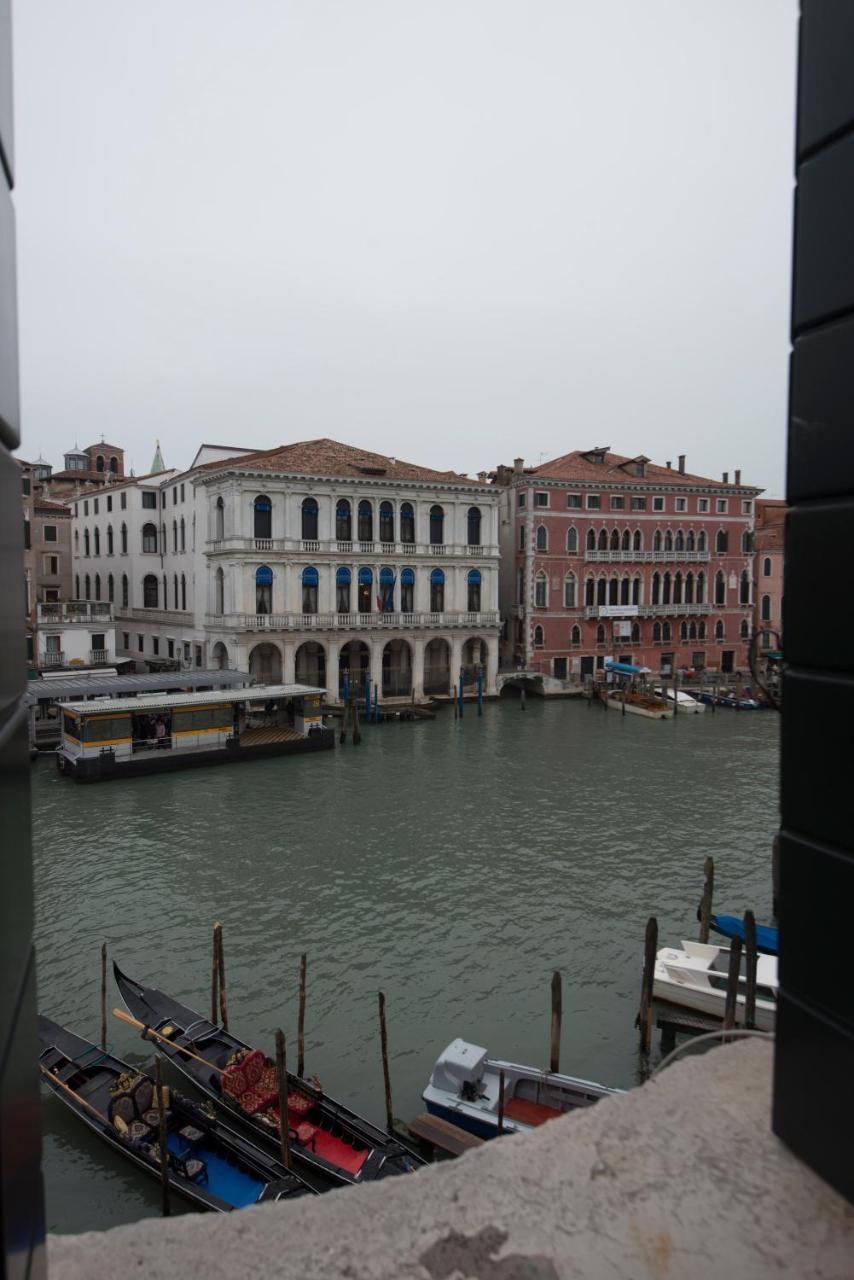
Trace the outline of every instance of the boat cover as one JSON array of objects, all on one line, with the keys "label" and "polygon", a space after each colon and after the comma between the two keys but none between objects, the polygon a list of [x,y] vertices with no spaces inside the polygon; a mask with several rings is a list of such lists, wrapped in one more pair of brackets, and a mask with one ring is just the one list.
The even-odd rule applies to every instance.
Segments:
[{"label": "boat cover", "polygon": [[647,667],[642,667],[631,664],[609,660],[604,663],[605,669],[619,673],[633,675],[650,673],[651,669]]},{"label": "boat cover", "polygon": [[[710,917],[710,927],[724,936],[730,938],[739,937],[744,943],[745,939],[744,923],[741,918],[727,915],[718,915]],[[757,925],[756,930],[757,949],[762,952],[774,955],[778,955],[778,929],[774,927]]]}]

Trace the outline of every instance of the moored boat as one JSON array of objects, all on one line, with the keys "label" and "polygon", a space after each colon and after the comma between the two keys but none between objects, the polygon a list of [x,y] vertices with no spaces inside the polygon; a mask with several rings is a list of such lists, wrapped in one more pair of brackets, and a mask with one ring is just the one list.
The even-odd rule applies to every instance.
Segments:
[{"label": "moored boat", "polygon": [[[717,1018],[723,1018],[730,956],[728,947],[683,940],[681,949],[664,947],[658,951],[654,970],[653,993],[655,998],[690,1008]],[[777,974],[777,957],[760,953],[757,957],[755,1026],[762,1030],[773,1030],[776,1018]],[[746,992],[746,957],[742,953],[736,1004],[736,1024],[743,1024]]]},{"label": "moored boat", "polygon": [[500,1072],[504,1071],[503,1127],[507,1133],[528,1131],[571,1111],[592,1105],[603,1097],[622,1091],[585,1080],[521,1065],[488,1058],[486,1049],[457,1038],[440,1055],[422,1095],[429,1113],[452,1123],[482,1138],[491,1138],[498,1135]]},{"label": "moored boat", "polygon": [[705,713],[705,705],[688,693],[681,690],[675,691],[671,686],[664,689],[656,688],[654,692],[659,697],[663,697],[667,703],[671,705],[676,704],[678,713],[696,714]]},{"label": "moored boat", "polygon": [[[144,986],[128,977],[114,964],[115,979],[127,1008],[138,1021],[158,1034],[157,1048],[212,1101],[269,1147],[279,1148],[279,1120],[274,1066],[261,1052],[156,988]],[[395,1139],[324,1093],[318,1086],[288,1072],[288,1120],[291,1133],[291,1154],[297,1168],[330,1184],[360,1183],[415,1170],[425,1162]]]},{"label": "moored boat", "polygon": [[659,720],[672,719],[674,714],[672,706],[668,706],[663,700],[650,694],[632,690],[613,689],[609,693],[606,700],[607,705],[614,709],[621,710],[625,707],[625,712],[649,718]]},{"label": "moored boat", "polygon": [[[40,1015],[38,1025],[40,1048],[39,1063],[45,1085],[106,1143],[146,1173],[160,1180],[159,1119],[153,1079],[51,1020]],[[301,1177],[233,1131],[198,1104],[171,1089],[164,1091],[167,1101],[166,1114],[169,1186],[198,1208],[223,1212],[250,1205],[291,1199],[313,1192]]]},{"label": "moored boat", "polygon": [[[721,935],[730,938],[739,937],[743,943],[746,939],[746,934],[743,918],[729,915],[711,915],[709,919],[710,928]],[[779,951],[779,932],[777,927],[756,925],[755,929],[757,950],[772,955],[777,955]]]}]

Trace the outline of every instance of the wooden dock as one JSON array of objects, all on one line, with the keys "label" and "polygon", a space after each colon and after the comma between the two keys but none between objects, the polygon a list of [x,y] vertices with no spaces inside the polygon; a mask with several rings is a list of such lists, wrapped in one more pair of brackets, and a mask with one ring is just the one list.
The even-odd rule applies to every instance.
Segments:
[{"label": "wooden dock", "polygon": [[723,1020],[665,1001],[655,1001],[656,1025],[661,1033],[661,1048],[663,1053],[669,1053],[675,1046],[677,1033],[691,1037],[721,1030],[723,1026]]},{"label": "wooden dock", "polygon": [[439,1117],[422,1112],[407,1125],[409,1132],[432,1147],[452,1156],[458,1156],[483,1145],[485,1140]]}]

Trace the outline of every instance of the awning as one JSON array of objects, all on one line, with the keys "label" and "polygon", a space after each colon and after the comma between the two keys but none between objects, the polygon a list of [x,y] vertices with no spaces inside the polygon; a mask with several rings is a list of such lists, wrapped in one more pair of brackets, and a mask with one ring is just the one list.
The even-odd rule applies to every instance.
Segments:
[{"label": "awning", "polygon": [[628,675],[647,674],[651,673],[651,669],[647,667],[640,667],[632,664],[612,661],[606,661],[604,665],[606,670]]}]

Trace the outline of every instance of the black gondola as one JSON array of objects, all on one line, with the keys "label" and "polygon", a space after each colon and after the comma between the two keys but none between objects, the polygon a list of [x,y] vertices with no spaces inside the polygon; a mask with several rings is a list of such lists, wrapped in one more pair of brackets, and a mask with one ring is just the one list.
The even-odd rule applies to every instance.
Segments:
[{"label": "black gondola", "polygon": [[[151,1176],[160,1179],[158,1115],[152,1078],[42,1015],[39,1019],[40,1063],[45,1084],[97,1135]],[[313,1191],[300,1176],[232,1130],[197,1103],[170,1089],[166,1120],[170,1188],[198,1207],[223,1213],[252,1204],[289,1200]]]},{"label": "black gondola", "polygon": [[[251,1130],[253,1137],[279,1149],[279,1124],[268,1060],[226,1030],[156,989],[145,987],[125,976],[114,962],[114,971],[119,990],[132,1016],[165,1039],[157,1041],[158,1047],[197,1087],[233,1118]],[[425,1163],[418,1155],[302,1078],[288,1072],[288,1115],[292,1157],[298,1168],[334,1184],[353,1184],[414,1170]],[[255,1085],[249,1104],[247,1096],[228,1091],[241,1064],[233,1060],[251,1055],[267,1074],[261,1090]],[[210,1066],[180,1051],[183,1044]],[[246,1105],[258,1108],[250,1113]]]}]

